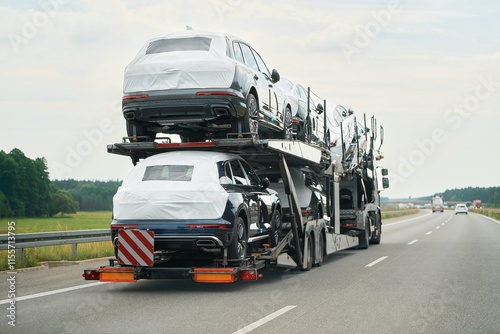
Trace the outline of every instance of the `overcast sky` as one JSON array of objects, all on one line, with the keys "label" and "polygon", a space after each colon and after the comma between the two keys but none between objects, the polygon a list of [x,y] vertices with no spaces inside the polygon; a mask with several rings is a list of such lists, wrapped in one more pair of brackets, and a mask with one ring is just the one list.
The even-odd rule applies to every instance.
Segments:
[{"label": "overcast sky", "polygon": [[132,166],[128,157],[107,154],[105,145],[120,141],[126,134],[121,102],[124,69],[148,38],[165,33],[184,30],[187,24],[196,29],[231,33],[246,40],[261,54],[269,68],[277,68],[281,75],[311,87],[313,91],[326,100],[330,110],[339,102],[350,106],[359,114],[375,115],[385,128],[384,159],[382,163],[390,171],[391,187],[382,194],[391,197],[415,197],[433,194],[452,188],[500,186],[500,158],[498,145],[500,141],[500,1],[429,1],[346,0],[338,1],[261,1],[225,0],[203,1],[40,0],[36,1],[0,1],[0,103],[1,113],[0,150],[7,152],[17,147],[30,158],[46,157],[51,179],[123,179]]}]

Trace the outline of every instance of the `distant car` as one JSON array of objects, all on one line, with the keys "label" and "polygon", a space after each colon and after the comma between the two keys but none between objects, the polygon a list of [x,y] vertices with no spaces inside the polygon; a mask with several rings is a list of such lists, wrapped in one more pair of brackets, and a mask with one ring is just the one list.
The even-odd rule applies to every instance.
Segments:
[{"label": "distant car", "polygon": [[290,106],[285,104],[282,90],[274,86],[281,78],[276,70],[270,71],[257,51],[241,38],[227,34],[188,30],[183,32],[167,34],[148,40],[125,70],[122,106],[129,136],[139,136],[138,140],[155,140],[157,133],[178,134],[183,141],[200,141],[213,138],[226,138],[230,133],[234,134],[251,133],[254,138],[258,135],[273,138],[291,138],[292,130],[292,123]]},{"label": "distant car", "polygon": [[[289,166],[290,175],[294,184],[297,195],[302,212],[302,216],[307,220],[318,219],[323,218],[326,213],[326,192],[318,175],[311,169],[307,167],[295,167]],[[283,221],[290,222],[290,208],[283,181],[281,174],[279,170],[263,170],[258,171],[259,175],[269,179],[271,188],[277,191],[282,203],[283,213]]]},{"label": "distant car", "polygon": [[[282,77],[276,85],[282,89],[286,95],[285,99],[290,105],[293,121],[293,131],[296,135],[298,139],[305,142],[322,143],[324,142],[324,109],[321,101],[312,94],[308,94],[308,91],[300,84]],[[329,130],[327,133],[326,143],[329,143]]]},{"label": "distant car", "polygon": [[457,204],[455,207],[455,214],[463,213],[468,214],[468,209],[466,205],[464,204]]},{"label": "distant car", "polygon": [[223,248],[227,247],[229,259],[244,259],[249,249],[249,244],[261,240],[266,243],[276,244],[280,241],[282,216],[281,205],[277,192],[268,188],[269,180],[259,177],[246,161],[236,155],[227,153],[182,151],[162,153],[150,157],[139,162],[126,177],[113,199],[113,217],[111,225],[112,236],[116,252],[118,230],[125,227],[154,231],[155,251],[161,251],[170,257],[196,253],[220,255]]}]

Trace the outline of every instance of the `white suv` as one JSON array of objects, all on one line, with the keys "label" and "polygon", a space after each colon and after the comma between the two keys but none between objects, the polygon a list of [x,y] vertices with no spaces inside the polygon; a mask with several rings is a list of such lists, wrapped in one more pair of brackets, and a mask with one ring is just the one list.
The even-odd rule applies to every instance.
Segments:
[{"label": "white suv", "polygon": [[455,214],[462,213],[468,214],[468,209],[466,205],[464,204],[457,204],[455,208]]}]

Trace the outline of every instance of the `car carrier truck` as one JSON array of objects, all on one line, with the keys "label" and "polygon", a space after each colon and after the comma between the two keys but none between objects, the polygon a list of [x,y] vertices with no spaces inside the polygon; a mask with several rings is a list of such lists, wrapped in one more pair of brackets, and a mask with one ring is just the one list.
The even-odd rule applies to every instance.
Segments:
[{"label": "car carrier truck", "polygon": [[[83,277],[87,280],[99,280],[105,282],[134,282],[145,279],[189,278],[197,282],[214,283],[225,283],[256,280],[262,277],[262,269],[291,270],[298,268],[309,271],[313,266],[320,266],[325,256],[340,251],[353,248],[367,248],[370,243],[377,244],[381,242],[382,225],[380,206],[378,169],[375,162],[381,158],[380,147],[374,148],[377,137],[376,123],[372,117],[372,127],[367,146],[364,150],[357,149],[358,155],[351,161],[333,161],[328,145],[314,145],[296,140],[241,138],[231,138],[200,142],[172,143],[169,138],[159,139],[153,142],[143,141],[134,141],[129,137],[124,138],[123,142],[108,145],[107,149],[109,153],[129,156],[134,164],[143,159],[162,152],[185,150],[207,150],[234,153],[244,158],[251,165],[269,166],[280,170],[288,199],[280,199],[289,201],[291,211],[290,224],[283,233],[283,239],[276,245],[262,243],[252,248],[244,259],[237,260],[229,259],[227,249],[222,250],[220,258],[207,263],[179,262],[171,263],[161,260],[153,245],[139,240],[145,239],[154,240],[153,232],[145,230],[134,231],[134,226],[120,230],[118,234],[118,250],[122,245],[120,241],[132,232],[139,233],[143,236],[136,241],[136,248],[145,250],[146,262],[130,263],[123,265],[118,252],[117,257],[109,260],[109,264],[98,268],[84,270]],[[326,215],[306,221],[303,217],[293,182],[289,170],[289,166],[305,166],[315,169],[323,180],[327,195]],[[383,188],[388,187],[387,170],[381,168]],[[381,127],[381,144],[384,132]]]}]

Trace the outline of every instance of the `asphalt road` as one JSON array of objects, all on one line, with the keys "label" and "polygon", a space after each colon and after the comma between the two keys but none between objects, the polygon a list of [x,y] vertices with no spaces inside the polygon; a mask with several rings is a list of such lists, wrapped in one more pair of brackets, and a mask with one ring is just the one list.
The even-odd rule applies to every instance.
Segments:
[{"label": "asphalt road", "polygon": [[[52,269],[18,272],[14,280],[5,272],[0,274],[0,305],[3,315],[0,319],[0,333],[266,333],[500,333],[500,223],[476,214],[456,215],[452,212],[434,213],[424,211],[418,215],[385,220],[381,245],[371,245],[368,250],[349,250],[327,256],[323,265],[308,272],[263,272],[264,278],[256,282],[241,282],[225,285],[201,284],[186,280],[157,280],[132,283],[94,283],[82,281],[82,269],[107,264],[102,261]],[[12,287],[16,294],[15,313],[15,327],[8,324],[12,310],[8,294]]]}]

